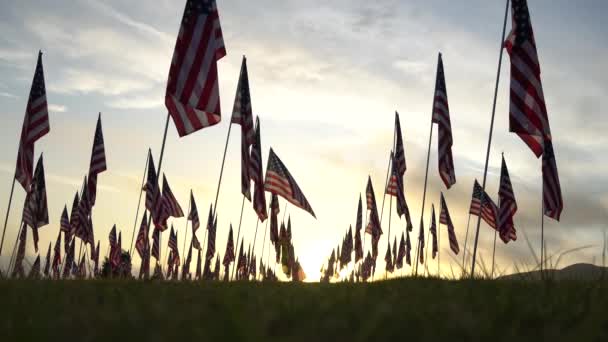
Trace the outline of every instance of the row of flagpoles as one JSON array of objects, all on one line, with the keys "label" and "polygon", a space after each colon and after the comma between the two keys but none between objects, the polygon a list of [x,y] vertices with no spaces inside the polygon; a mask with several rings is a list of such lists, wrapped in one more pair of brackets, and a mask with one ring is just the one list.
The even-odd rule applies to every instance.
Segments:
[{"label": "row of flagpoles", "polygon": [[[186,4],[168,78],[165,101],[168,112],[157,169],[149,150],[128,255],[130,261],[134,244],[142,262],[140,277],[150,278],[150,258],[155,257],[154,275],[176,279],[181,262],[176,231],[172,225],[168,242],[167,270],[163,272],[161,258],[161,233],[169,228],[168,219],[184,217],[184,212],[174,195],[164,174],[160,188],[160,177],[170,117],[182,137],[217,124],[221,119],[217,63],[226,53],[216,3],[189,0]],[[182,279],[189,279],[193,247],[198,251],[196,278],[220,279],[220,255],[216,254],[217,208],[232,124],[241,126],[241,212],[235,240],[231,224],[223,261],[225,279],[247,279],[256,269],[255,248],[259,224],[267,220],[269,240],[275,247],[276,259],[287,276],[300,281],[305,276],[294,251],[290,219],[278,224],[279,196],[315,217],[314,211],[293,177],[271,147],[265,175],[262,165],[260,118],[253,119],[246,57],[243,58],[232,114],[228,130],[215,198],[211,205],[202,246],[196,234],[200,224],[194,195],[191,191],[182,251],[186,252],[187,223],[191,222],[191,238],[187,255],[182,266]],[[540,68],[526,0],[513,0],[511,8],[513,29],[505,41],[505,34],[510,1],[507,0],[484,171],[481,185],[475,180],[469,216],[478,216],[469,275],[474,276],[481,218],[485,220],[505,244],[517,238],[513,219],[517,206],[505,160],[503,155],[498,205],[485,191],[503,49],[506,48],[511,58],[510,112],[510,131],[518,134],[542,162],[543,184],[542,247],[544,239],[544,215],[559,220],[563,206],[552,141],[540,78]],[[351,228],[343,240],[341,253],[333,250],[322,278],[328,279],[351,262],[355,253],[353,275],[367,279],[374,273],[382,229],[385,198],[389,195],[389,219],[385,260],[387,274],[403,267],[404,257],[410,266],[412,249],[409,233],[414,230],[405,195],[405,173],[407,169],[399,114],[395,112],[395,125],[380,214],[370,176],[366,187],[367,217],[362,240],[363,216],[360,197],[354,236]],[[23,265],[28,226],[32,229],[35,250],[38,251],[38,230],[49,223],[42,154],[34,170],[33,163],[35,142],[50,132],[41,52],[40,52],[26,110],[17,157],[17,164],[0,244],[1,255],[16,180],[27,193],[20,225],[7,273],[15,276],[24,275]],[[99,243],[95,246],[92,216],[97,190],[97,176],[107,169],[100,113],[95,133],[89,169],[80,192],[75,195],[70,215],[64,206],[52,260],[48,245],[46,274],[50,266],[56,277],[67,276],[75,269],[82,275],[87,254],[94,263],[92,274],[98,273]],[[439,54],[433,100],[422,205],[412,273],[418,276],[418,265],[429,259],[425,253],[424,223],[431,144],[435,123],[438,131],[438,173],[448,191],[456,182],[452,151],[453,139],[442,55]],[[257,219],[252,249],[245,253],[241,229],[245,200],[252,202]],[[123,272],[122,234],[113,227],[109,237],[108,261],[113,272]],[[458,255],[460,248],[444,196],[441,192],[439,223],[447,226],[450,249]],[[435,209],[432,204],[430,224],[426,241],[432,242],[432,258],[437,257],[439,270],[440,233],[436,226]],[[397,237],[390,247],[393,196],[399,218],[405,217],[406,224],[397,249]],[[136,238],[135,233],[143,191],[145,195],[144,213]],[[267,262],[261,269],[268,279],[277,278]],[[365,232],[371,236],[371,250],[365,255]],[[271,192],[270,218],[267,213],[265,192]],[[61,232],[64,236],[65,261],[61,262]],[[206,245],[204,270],[201,270],[201,253]],[[75,255],[76,238],[80,238],[79,257]],[[466,255],[469,229],[468,223],[464,251]],[[463,268],[466,274],[466,258],[463,254]],[[215,269],[211,272],[211,263],[215,256]],[[39,255],[34,264],[39,270]],[[263,265],[263,247],[259,265]],[[150,244],[150,227],[153,231]]]}]

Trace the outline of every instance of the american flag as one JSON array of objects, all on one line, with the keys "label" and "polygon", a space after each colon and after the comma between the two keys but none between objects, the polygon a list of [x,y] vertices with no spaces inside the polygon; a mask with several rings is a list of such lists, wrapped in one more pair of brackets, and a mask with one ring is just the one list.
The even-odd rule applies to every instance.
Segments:
[{"label": "american flag", "polygon": [[216,249],[215,245],[216,243],[217,221],[217,219],[212,222],[212,217],[210,217],[210,221],[208,223],[208,230],[207,249],[206,256],[207,258],[211,258],[215,255]]},{"label": "american flag", "polygon": [[154,223],[155,227],[164,231],[167,226],[161,226],[161,218],[163,211],[163,203],[157,175],[151,150],[149,148],[148,155],[148,163],[147,180],[143,190],[146,191],[146,196],[145,207],[150,211],[150,215]]},{"label": "american flag", "polygon": [[63,210],[60,221],[60,231],[62,231],[68,233],[69,233],[71,229],[68,213],[67,209],[67,205],[65,205]]},{"label": "american flag", "polygon": [[244,196],[251,202],[251,191],[250,168],[250,146],[246,143],[244,135],[242,133],[241,144],[241,191]]},{"label": "american flag", "polygon": [[113,252],[111,256],[111,261],[113,266],[116,267],[121,263],[122,251],[121,236],[121,232],[119,232],[117,241],[113,249]]},{"label": "american flag", "polygon": [[192,244],[193,248],[198,249],[196,250],[201,250],[202,248],[201,244],[196,235],[193,235],[192,238]]},{"label": "american flag", "polygon": [[503,155],[502,159],[499,195],[499,202],[500,204],[498,218],[498,224],[501,240],[506,243],[507,243],[511,240],[515,241],[517,238],[516,231],[513,220],[513,217],[517,210],[517,205],[516,201],[507,166]]},{"label": "american flag", "polygon": [[[71,209],[70,216],[70,228],[69,234],[65,235],[67,236],[75,234],[76,231],[79,225],[78,210],[80,200],[79,197],[78,192],[76,192],[75,195]],[[65,246],[67,254],[67,251],[68,245]]]},{"label": "american flag", "polygon": [[40,265],[41,263],[40,259],[40,255],[38,255],[33,264],[30,270],[30,272],[28,276],[29,278],[36,279],[40,277]]},{"label": "american flag", "polygon": [[419,252],[419,260],[420,264],[424,264],[424,250],[425,244],[424,231],[424,227],[422,222],[420,223],[419,238],[420,247]]},{"label": "american flag", "polygon": [[190,204],[190,212],[187,219],[191,221],[192,221],[192,229],[193,235],[199,229],[200,225],[200,221],[198,213],[197,207],[193,194],[192,190],[191,189]]},{"label": "american flag", "polygon": [[440,224],[443,224],[447,226],[450,248],[455,254],[459,254],[459,246],[455,232],[454,228],[449,212],[447,205],[444,198],[443,193],[441,193],[441,205],[440,220]]},{"label": "american flag", "polygon": [[391,153],[392,167],[392,171],[389,183],[386,190],[386,194],[396,197],[397,201],[396,206],[397,212],[400,217],[405,215],[407,226],[408,231],[411,231],[413,226],[411,222],[411,218],[409,210],[404,194],[402,178],[399,174],[398,166],[398,162],[394,154]]},{"label": "american flag", "polygon": [[356,225],[356,229],[354,229],[358,232],[362,229],[363,221],[362,206],[362,202],[361,193],[360,196],[358,204],[357,212]]},{"label": "american flag", "polygon": [[36,168],[30,190],[26,197],[23,213],[23,222],[31,227],[33,231],[33,236],[35,251],[38,252],[38,229],[48,224],[49,222],[48,209],[43,160],[43,156],[41,155],[37,162]]},{"label": "american flag", "polygon": [[432,206],[431,220],[431,224],[429,229],[432,236],[432,257],[434,260],[436,256],[438,251],[438,240],[435,215],[434,204]]},{"label": "american flag", "polygon": [[88,218],[87,232],[86,237],[87,235],[87,241],[90,245],[92,249],[94,246],[94,232],[93,227],[92,218],[90,215]]},{"label": "american flag", "polygon": [[497,230],[498,216],[499,211],[498,207],[492,200],[487,193],[484,194],[482,187],[475,179],[472,199],[469,213],[478,217],[481,214],[482,219],[491,227]]},{"label": "american flag", "polygon": [[[162,197],[164,208],[165,215],[172,217],[178,218],[184,216],[183,211],[172,192],[166,177],[163,173],[163,182]],[[164,222],[166,219],[163,215],[163,220],[160,221]]]},{"label": "american flag", "polygon": [[67,249],[63,271],[63,275],[62,273],[63,278],[68,278],[70,274],[71,268],[72,265],[74,261],[75,249],[75,239],[73,239],[71,243],[67,244]]},{"label": "american flag", "polygon": [[173,226],[171,226],[171,229],[168,243],[168,247],[176,253],[177,253],[178,247],[177,235],[175,231]]},{"label": "american flag", "polygon": [[135,246],[138,253],[141,258],[144,258],[147,253],[147,249],[149,248],[149,231],[147,214],[145,211],[142,220],[138,233]]},{"label": "american flag", "polygon": [[362,246],[362,238],[361,234],[362,224],[362,200],[360,195],[358,204],[357,217],[355,233],[354,239],[355,259],[355,263],[362,259],[363,259],[364,254]]},{"label": "american flag", "polygon": [[247,147],[254,143],[254,131],[251,100],[246,57],[243,56],[236,94],[233,109],[231,121],[233,123],[241,125],[242,134],[242,138],[245,142]]},{"label": "american flag", "polygon": [[438,56],[438,64],[437,68],[435,92],[434,96],[432,121],[438,124],[438,154],[439,170],[440,176],[448,189],[457,182],[456,181],[452,152],[452,148],[453,142],[447,92],[441,52]]},{"label": "american flag", "polygon": [[545,150],[543,156],[542,166],[543,182],[543,200],[544,214],[549,217],[559,221],[561,213],[563,209],[563,202],[558,172],[552,142],[548,140],[545,145]]},{"label": "american flag", "polygon": [[50,270],[51,266],[51,247],[52,243],[50,242],[49,241],[49,246],[47,252],[45,260],[45,265],[44,269],[43,274],[48,277],[49,275]]},{"label": "american flag", "polygon": [[[92,227],[89,227],[90,220],[89,219],[90,211],[89,198],[87,184],[87,177],[85,176],[83,184],[83,190],[81,198],[79,203],[78,210],[78,221],[79,223],[75,233],[77,237],[78,237],[85,242],[89,242],[91,237],[89,233],[92,232]],[[90,243],[93,245],[94,241]]]},{"label": "american flag", "polygon": [[[365,232],[371,234],[373,238],[372,241],[376,240],[376,243],[382,233],[376,202],[373,186],[371,181],[371,177],[368,176],[368,181],[366,189],[367,205],[367,210],[370,210],[369,221],[367,226]],[[373,255],[374,257],[377,255]]]},{"label": "american flag", "polygon": [[226,55],[217,7],[215,0],[188,0],[186,4],[176,43],[166,89],[165,104],[175,124],[180,137],[187,135],[220,122],[221,116],[217,61]]},{"label": "american flag", "polygon": [[15,257],[15,265],[13,269],[13,278],[18,275],[23,275],[23,260],[25,257],[25,245],[27,241],[27,229],[26,225],[21,227],[21,232],[19,235],[19,244],[17,247],[17,254]]},{"label": "american flag", "polygon": [[98,273],[99,265],[100,247],[100,242],[98,239],[97,245],[95,249],[95,254],[94,258],[93,256],[91,257],[94,263],[94,269],[93,271],[95,275]]},{"label": "american flag", "polygon": [[387,250],[385,256],[385,268],[386,272],[393,272],[394,270],[393,260],[391,252],[390,241],[389,241],[387,246]]},{"label": "american flag", "polygon": [[261,138],[259,117],[256,118],[255,138],[251,149],[250,162],[250,169],[249,174],[254,184],[253,208],[261,222],[268,218],[268,215],[266,209],[266,199],[264,191],[263,178],[263,169],[261,149]]},{"label": "american flag", "polygon": [[157,264],[160,259],[160,233],[161,233],[160,229],[155,228],[153,232],[153,242],[151,255],[157,260]]},{"label": "american flag", "polygon": [[392,157],[393,172],[390,177],[388,186],[387,187],[386,193],[397,197],[397,190],[399,187],[398,183],[400,182],[401,186],[400,188],[403,189],[403,179],[405,172],[407,168],[406,165],[404,149],[402,136],[399,115],[396,111],[395,114],[395,130],[394,134],[395,138],[394,154],[394,158]]},{"label": "american flag", "polygon": [[276,246],[279,238],[278,225],[278,216],[280,209],[277,195],[273,193],[271,197],[270,214],[270,232],[269,237],[272,244]]},{"label": "american flag", "polygon": [[270,148],[267,170],[266,169],[265,190],[283,197],[296,206],[310,213],[314,217],[316,218],[313,210],[291,174],[282,162],[274,152],[272,148]]},{"label": "american flag", "polygon": [[201,256],[201,251],[202,250],[198,249],[197,257],[197,261],[195,273],[195,280],[200,280],[201,278],[202,273]]},{"label": "american flag", "polygon": [[29,192],[32,178],[34,151],[34,145],[36,141],[45,135],[50,131],[44,76],[42,61],[42,52],[39,52],[36,68],[31,87],[24,119],[18,151],[15,176],[18,182],[22,185],[26,192]]},{"label": "american flag", "polygon": [[512,0],[512,29],[504,44],[510,56],[511,62],[510,97],[509,111],[510,115],[510,131],[517,134],[524,141],[538,158],[543,154],[545,142],[552,140],[540,74],[540,67],[534,35],[531,23],[527,0]]},{"label": "american flag", "polygon": [[400,270],[403,266],[403,262],[406,252],[405,234],[402,231],[402,234],[397,253],[396,260],[396,268]]},{"label": "american flag", "polygon": [[222,264],[227,267],[227,266],[235,260],[235,250],[234,245],[233,232],[232,225],[230,225],[230,228],[227,243],[225,255]]},{"label": "american flag", "polygon": [[117,242],[117,238],[116,225],[113,225],[113,226],[109,234],[109,244],[112,249],[116,246]]},{"label": "american flag", "polygon": [[[54,253],[52,264],[52,268],[54,276],[57,277],[59,276],[59,266],[61,263],[61,231],[60,231],[53,249]],[[67,247],[66,250],[67,252]]]},{"label": "american flag", "polygon": [[405,173],[407,168],[406,164],[404,147],[401,129],[400,120],[398,112],[395,112],[395,134],[396,138],[394,150],[395,152],[395,162],[400,176],[403,177]]},{"label": "american flag", "polygon": [[392,248],[392,254],[394,259],[393,264],[394,267],[396,267],[397,259],[397,239],[395,235],[394,242]]},{"label": "american flag", "polygon": [[107,170],[104,142],[101,121],[101,114],[100,112],[98,119],[94,139],[89,170],[88,184],[90,205],[92,206],[96,203],[97,180],[97,175]]},{"label": "american flag", "polygon": [[192,256],[192,246],[191,244],[186,257],[186,258],[182,267],[182,280],[187,280],[190,276],[190,267]]}]

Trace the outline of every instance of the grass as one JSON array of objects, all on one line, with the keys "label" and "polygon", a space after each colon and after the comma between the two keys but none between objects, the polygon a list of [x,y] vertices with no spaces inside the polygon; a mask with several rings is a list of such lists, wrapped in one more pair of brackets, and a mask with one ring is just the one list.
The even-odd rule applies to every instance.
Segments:
[{"label": "grass", "polygon": [[608,283],[574,282],[516,282],[481,280],[469,281],[444,281],[433,279],[401,279],[369,284],[208,283],[188,283],[116,281],[0,281],[0,331],[3,341],[66,340],[90,341],[103,340],[188,341],[192,340],[311,341],[421,340],[426,342],[444,340],[468,341],[475,340],[508,341],[608,341]]}]

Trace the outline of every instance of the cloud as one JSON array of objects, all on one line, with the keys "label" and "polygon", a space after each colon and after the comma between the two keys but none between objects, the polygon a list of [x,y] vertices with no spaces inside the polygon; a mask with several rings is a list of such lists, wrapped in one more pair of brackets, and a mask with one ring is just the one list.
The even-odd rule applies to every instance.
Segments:
[{"label": "cloud", "polygon": [[49,111],[59,113],[63,113],[67,111],[67,107],[65,105],[49,104],[48,107]]},{"label": "cloud", "polygon": [[1,92],[0,90],[0,96],[3,97],[14,99],[19,99],[19,97],[15,95],[5,92]]},{"label": "cloud", "polygon": [[162,97],[158,95],[156,96],[141,96],[125,97],[107,102],[107,106],[111,108],[120,109],[148,109],[162,107],[164,104]]}]

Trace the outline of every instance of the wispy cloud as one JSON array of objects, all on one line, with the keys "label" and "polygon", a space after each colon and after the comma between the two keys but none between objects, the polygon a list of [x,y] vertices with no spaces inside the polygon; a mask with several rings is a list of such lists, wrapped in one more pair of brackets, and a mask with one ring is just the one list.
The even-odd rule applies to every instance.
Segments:
[{"label": "wispy cloud", "polygon": [[160,95],[154,96],[132,96],[122,97],[118,99],[107,102],[107,106],[111,108],[122,109],[147,109],[160,107],[164,104]]},{"label": "wispy cloud", "polygon": [[15,95],[5,92],[1,92],[0,90],[0,96],[3,97],[15,99],[18,99],[19,97]]},{"label": "wispy cloud", "polygon": [[67,107],[65,105],[49,104],[48,107],[49,111],[53,112],[62,113],[66,112],[67,111]]}]

